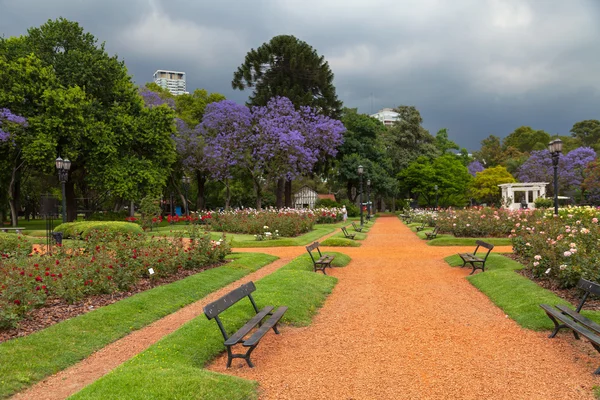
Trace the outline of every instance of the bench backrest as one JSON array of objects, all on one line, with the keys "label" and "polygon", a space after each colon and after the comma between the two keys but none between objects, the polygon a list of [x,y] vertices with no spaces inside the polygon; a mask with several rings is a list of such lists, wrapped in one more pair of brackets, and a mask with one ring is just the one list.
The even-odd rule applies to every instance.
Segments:
[{"label": "bench backrest", "polygon": [[600,296],[600,285],[594,282],[586,280],[581,278],[577,285],[578,288],[584,290],[585,292],[576,309],[579,314],[585,302],[590,294],[594,294],[595,295]]},{"label": "bench backrest", "polygon": [[480,240],[477,240],[476,243],[477,246],[473,254],[476,255],[477,252],[480,246],[481,247],[488,249],[488,250],[484,258],[484,262],[486,260],[491,251],[494,247],[494,245]]},{"label": "bench backrest", "polygon": [[319,248],[319,242],[315,242],[308,246],[306,246],[306,248],[314,264],[315,260],[315,259],[312,253],[312,251],[316,249],[318,251],[319,255],[320,258],[322,255]]},{"label": "bench backrest", "polygon": [[437,235],[437,234],[439,230],[439,226],[435,226],[432,232],[433,235]]},{"label": "bench backrest", "polygon": [[352,225],[355,229],[357,226],[354,221],[352,221]]},{"label": "bench backrest", "polygon": [[245,297],[249,297],[250,300],[256,312],[258,312],[258,309],[251,295],[256,289],[255,284],[251,281],[230,292],[224,296],[215,301],[210,303],[204,307],[204,313],[209,320],[216,317],[221,313]]}]

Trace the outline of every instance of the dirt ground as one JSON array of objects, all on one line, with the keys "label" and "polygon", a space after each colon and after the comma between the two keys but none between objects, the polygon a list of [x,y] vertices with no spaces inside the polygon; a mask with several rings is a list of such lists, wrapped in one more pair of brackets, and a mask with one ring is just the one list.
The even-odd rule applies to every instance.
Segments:
[{"label": "dirt ground", "polygon": [[[592,387],[600,382],[592,373],[600,364],[600,358],[586,341],[575,342],[567,332],[552,340],[546,337],[548,333],[523,330],[464,278],[471,269],[449,268],[442,258],[463,250],[456,248],[429,247],[396,218],[379,218],[360,248],[341,249],[354,259],[348,266],[331,272],[340,281],[310,326],[305,328],[284,328],[281,335],[267,334],[252,356],[256,367],[251,369],[238,359],[228,371],[225,367],[225,356],[216,360],[209,369],[259,381],[262,399],[580,399],[593,399]],[[497,247],[494,251],[511,250]]]}]

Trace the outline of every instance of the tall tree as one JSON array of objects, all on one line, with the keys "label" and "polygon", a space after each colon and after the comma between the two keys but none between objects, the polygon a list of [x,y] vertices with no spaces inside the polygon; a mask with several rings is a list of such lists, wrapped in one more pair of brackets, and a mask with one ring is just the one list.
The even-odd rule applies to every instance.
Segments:
[{"label": "tall tree", "polygon": [[600,120],[584,120],[578,122],[574,124],[571,130],[572,136],[578,138],[583,146],[592,147],[596,148],[598,151],[598,147],[600,139]]},{"label": "tall tree", "polygon": [[546,148],[548,143],[550,140],[550,135],[542,130],[535,130],[528,126],[521,126],[504,138],[503,143],[504,150],[505,149],[512,147],[523,153],[529,153],[534,150],[540,150]]},{"label": "tall tree", "polygon": [[311,46],[291,35],[280,35],[273,38],[256,49],[251,49],[247,54],[243,63],[233,75],[232,88],[242,90],[249,88],[255,88],[249,99],[249,106],[265,106],[272,97],[279,96],[286,97],[291,100],[295,107],[310,106],[325,115],[338,119],[341,113],[342,102],[338,100],[333,82],[334,75],[324,57],[319,55]]},{"label": "tall tree", "polygon": [[460,150],[460,147],[456,143],[449,139],[448,133],[446,128],[442,128],[436,133],[435,140],[435,144],[441,154],[443,154],[450,150]]},{"label": "tall tree", "polygon": [[[285,97],[291,100],[295,107],[308,106],[314,109],[321,114],[338,119],[341,114],[342,102],[338,99],[333,81],[334,75],[324,57],[319,55],[313,47],[291,35],[280,35],[274,37],[268,42],[255,49],[251,49],[247,54],[244,61],[233,75],[232,88],[242,90],[249,88],[255,89],[249,98],[248,105],[253,106],[266,106],[271,98],[277,96]],[[281,207],[284,203],[283,198],[285,194],[285,206],[291,206],[291,181],[283,178],[278,182],[277,199],[277,206]]]},{"label": "tall tree", "polygon": [[474,179],[471,188],[471,195],[480,202],[485,202],[491,205],[491,204],[500,205],[501,201],[501,191],[498,185],[506,183],[512,183],[516,182],[515,178],[509,173],[505,167],[501,166],[495,166],[497,167],[488,168],[483,171],[478,173]]},{"label": "tall tree", "polygon": [[491,135],[481,141],[481,145],[480,150],[474,153],[474,157],[479,160],[487,167],[493,167],[501,164],[503,160],[503,151],[500,138],[494,135]]}]

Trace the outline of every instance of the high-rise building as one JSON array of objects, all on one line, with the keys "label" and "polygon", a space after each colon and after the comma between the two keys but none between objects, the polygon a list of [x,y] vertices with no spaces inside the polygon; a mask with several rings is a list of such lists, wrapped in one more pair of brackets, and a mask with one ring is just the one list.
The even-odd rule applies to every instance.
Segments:
[{"label": "high-rise building", "polygon": [[187,94],[186,87],[186,76],[185,72],[181,72],[164,70],[157,70],[154,74],[154,82],[163,88],[169,90],[173,95]]},{"label": "high-rise building", "polygon": [[376,113],[371,115],[370,116],[375,118],[381,121],[384,125],[389,126],[393,125],[393,123],[399,119],[399,114],[396,112],[391,108],[383,108],[383,109]]}]

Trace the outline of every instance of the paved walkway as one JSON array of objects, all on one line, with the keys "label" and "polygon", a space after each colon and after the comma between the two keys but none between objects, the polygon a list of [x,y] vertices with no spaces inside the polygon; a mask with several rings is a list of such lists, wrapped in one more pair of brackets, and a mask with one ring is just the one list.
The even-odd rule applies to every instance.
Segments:
[{"label": "paved walkway", "polygon": [[239,363],[226,372],[224,357],[217,358],[210,369],[259,381],[263,399],[593,399],[592,386],[600,384],[600,379],[591,375],[600,362],[589,344],[566,340],[564,334],[557,340],[547,340],[546,334],[522,329],[464,279],[471,269],[448,268],[442,257],[457,253],[460,248],[429,247],[396,218],[379,218],[361,247],[340,249],[354,259],[347,267],[331,271],[340,280],[311,326],[304,328],[284,328],[281,336],[267,335],[252,356],[257,368],[251,369]]}]

